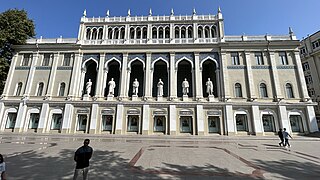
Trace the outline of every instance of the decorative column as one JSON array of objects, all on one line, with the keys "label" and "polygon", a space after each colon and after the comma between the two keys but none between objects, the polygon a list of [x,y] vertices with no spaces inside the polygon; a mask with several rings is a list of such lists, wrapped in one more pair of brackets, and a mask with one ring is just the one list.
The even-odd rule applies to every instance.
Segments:
[{"label": "decorative column", "polygon": [[103,82],[104,76],[104,67],[105,57],[105,53],[100,53],[100,58],[99,62],[98,75],[96,84],[96,88],[95,97],[99,98],[103,97],[103,84],[106,82]]},{"label": "decorative column", "polygon": [[269,51],[269,56],[271,64],[271,68],[273,80],[273,84],[275,92],[275,100],[279,101],[279,100],[284,98],[282,93],[281,88],[279,77],[279,76],[277,68],[277,64],[275,58],[275,53]]},{"label": "decorative column", "polygon": [[[109,67],[104,67],[103,69],[103,73],[102,88],[102,94],[103,98],[106,92],[106,88],[108,81],[107,83],[108,68]],[[120,86],[119,83],[118,86]],[[120,93],[116,94],[119,95],[119,94]]]},{"label": "decorative column", "polygon": [[99,112],[99,105],[97,104],[92,104],[92,107],[90,120],[89,133],[92,134],[97,134],[97,122],[99,118],[100,113]]},{"label": "decorative column", "polygon": [[124,106],[122,104],[118,104],[117,106],[116,119],[116,123],[115,134],[123,134],[124,130],[123,132],[123,123],[126,124],[123,122],[126,122],[126,119],[124,119],[125,115],[124,117]]},{"label": "decorative column", "polygon": [[196,107],[196,111],[197,127],[198,127],[197,134],[200,135],[204,135],[204,116],[203,105],[197,105]]},{"label": "decorative column", "polygon": [[298,86],[300,90],[300,94],[303,101],[306,101],[310,100],[310,97],[309,97],[306,85],[304,74],[302,66],[301,61],[299,54],[299,51],[294,51],[294,55],[295,59],[294,57],[296,64],[296,70],[299,82],[299,84]]},{"label": "decorative column", "polygon": [[249,92],[251,100],[253,100],[257,98],[255,87],[254,81],[253,78],[252,68],[251,65],[252,67],[250,56],[250,52],[245,51],[245,53],[244,51],[245,56],[247,71],[247,76],[249,88]]},{"label": "decorative column", "polygon": [[252,120],[254,127],[253,132],[254,130],[253,134],[254,133],[257,135],[263,135],[264,130],[263,128],[262,121],[260,117],[259,106],[255,105],[253,105],[252,108],[252,113],[253,117],[252,115],[253,119]]},{"label": "decorative column", "polygon": [[[7,77],[5,85],[2,96],[5,97],[9,95],[10,88],[11,86],[14,73],[16,65],[17,65],[18,57],[18,53],[16,53],[13,57],[11,62],[9,71]],[[0,117],[1,119],[1,115]]]},{"label": "decorative column", "polygon": [[26,116],[27,108],[26,101],[28,101],[24,99],[24,101],[23,99],[21,103],[20,101],[18,112],[17,114],[16,123],[14,128],[14,132],[21,132],[23,131],[24,123],[25,125]]},{"label": "decorative column", "polygon": [[82,58],[82,54],[75,54],[75,57],[73,61],[73,67],[71,79],[69,86],[70,86],[69,93],[68,97],[73,98],[74,98],[78,95],[80,79],[79,78],[81,74],[81,68]]},{"label": "decorative column", "polygon": [[28,76],[26,87],[24,95],[25,97],[29,97],[30,96],[31,88],[32,88],[33,80],[36,68],[37,62],[39,56],[39,52],[35,53],[34,52],[31,65]]},{"label": "decorative column", "polygon": [[[65,104],[65,106],[63,114],[63,120],[61,133],[67,134],[65,133],[71,133],[71,125],[73,117],[74,106],[71,104]],[[76,121],[75,123],[77,123]]]},{"label": "decorative column", "polygon": [[227,68],[228,64],[228,60],[226,56],[226,52],[222,51],[221,54],[221,68],[223,73],[222,74],[222,82],[220,83],[222,87],[223,91],[224,89],[224,94],[221,96],[224,96],[224,98],[229,99],[231,98],[230,86],[228,70]]},{"label": "decorative column", "polygon": [[48,122],[48,119],[51,117],[48,117],[49,111],[49,106],[48,102],[46,102],[42,104],[42,106],[40,116],[37,132],[40,133],[46,133],[47,129],[45,126]]},{"label": "decorative column", "polygon": [[222,80],[220,76],[220,69],[216,69],[215,73],[216,75],[216,80],[217,84],[216,82],[217,88],[217,95],[220,101],[222,96],[221,93],[221,80]]},{"label": "decorative column", "polygon": [[235,126],[234,117],[232,105],[226,105],[224,109],[225,116],[224,123],[225,121],[226,132],[227,130],[226,134],[229,135],[235,135]]},{"label": "decorative column", "polygon": [[195,74],[195,84],[192,85],[194,86],[196,91],[195,92],[195,96],[197,100],[203,98],[202,85],[202,68],[200,66],[200,62],[199,53],[197,52],[198,53],[194,53],[195,61],[195,68],[194,66]]},{"label": "decorative column", "polygon": [[[309,121],[310,133],[314,132],[319,131],[317,123],[316,114],[315,116],[314,106],[308,106],[306,107],[307,111],[306,109],[307,114],[306,117],[307,115],[307,120]],[[305,128],[307,128],[306,126]]]},{"label": "decorative column", "polygon": [[174,105],[169,105],[169,113],[170,129],[170,135],[176,135],[177,133],[177,117],[176,106]]},{"label": "decorative column", "polygon": [[170,99],[174,99],[177,98],[177,70],[175,66],[175,55],[174,53],[170,53]]},{"label": "decorative column", "polygon": [[150,71],[152,71],[150,65],[151,67],[151,53],[147,53],[146,56],[146,61],[145,78],[145,90],[144,88],[145,93],[143,94],[145,94],[145,98],[151,98],[152,96],[152,78],[151,74],[152,74],[154,73]]},{"label": "decorative column", "polygon": [[279,114],[280,128],[286,128],[287,130],[287,132],[291,132],[291,126],[289,121],[287,112],[286,107],[287,106],[281,105],[279,107]]},{"label": "decorative column", "polygon": [[54,53],[54,56],[52,64],[51,71],[49,77],[48,87],[47,91],[46,98],[51,99],[54,86],[55,80],[57,69],[58,62],[60,53],[56,53],[55,55]]},{"label": "decorative column", "polygon": [[149,134],[150,115],[150,110],[149,105],[144,104],[143,107],[143,114],[141,119],[142,123],[142,133],[143,135],[147,135]]},{"label": "decorative column", "polygon": [[3,131],[4,127],[6,122],[4,121],[8,120],[4,118],[4,111],[5,107],[4,103],[0,100],[0,131]]},{"label": "decorative column", "polygon": [[127,66],[128,54],[126,53],[124,54],[123,55],[123,60],[121,74],[121,84],[119,90],[120,88],[120,97],[122,98],[127,97],[127,92],[128,92],[126,88],[127,78]]}]

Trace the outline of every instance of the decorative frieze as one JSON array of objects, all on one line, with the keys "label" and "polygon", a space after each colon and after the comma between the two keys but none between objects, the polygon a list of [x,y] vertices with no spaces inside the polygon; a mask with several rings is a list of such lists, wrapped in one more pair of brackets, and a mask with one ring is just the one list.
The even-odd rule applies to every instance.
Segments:
[{"label": "decorative frieze", "polygon": [[115,111],[112,109],[103,109],[102,111],[101,109],[101,114],[106,115],[113,115]]},{"label": "decorative frieze", "polygon": [[31,68],[28,66],[19,66],[14,68],[16,69],[14,70],[29,70]]},{"label": "decorative frieze", "polygon": [[112,59],[116,59],[120,61],[121,62],[122,62],[123,56],[121,53],[115,53],[113,54],[106,54],[105,59],[107,61]]},{"label": "decorative frieze", "polygon": [[217,115],[215,116],[220,116],[221,115],[221,111],[215,110],[209,110],[208,112],[207,110],[207,115],[210,116]]},{"label": "decorative frieze", "polygon": [[265,66],[261,65],[263,66],[251,66],[252,69],[272,69],[272,67],[270,66]]},{"label": "decorative frieze", "polygon": [[83,57],[82,63],[83,62],[86,60],[91,58],[94,59],[99,62],[100,56],[100,54],[84,54]]},{"label": "decorative frieze", "polygon": [[72,70],[72,67],[70,66],[59,66],[58,65],[57,70]]},{"label": "decorative frieze", "polygon": [[227,69],[247,69],[247,67],[242,65],[237,65],[233,66],[227,66]]},{"label": "decorative frieze", "polygon": [[90,112],[89,109],[78,109],[77,112],[79,114],[86,114]]},{"label": "decorative frieze", "polygon": [[140,115],[140,110],[136,109],[129,109],[128,111],[127,109],[127,114],[130,115]]},{"label": "decorative frieze", "polygon": [[129,62],[130,61],[136,58],[138,58],[144,61],[146,60],[146,54],[142,53],[141,54],[139,53],[140,54],[137,53],[135,54],[129,54],[128,57]]},{"label": "decorative frieze", "polygon": [[277,66],[277,69],[296,69],[296,66],[292,65],[285,65],[281,66]]}]

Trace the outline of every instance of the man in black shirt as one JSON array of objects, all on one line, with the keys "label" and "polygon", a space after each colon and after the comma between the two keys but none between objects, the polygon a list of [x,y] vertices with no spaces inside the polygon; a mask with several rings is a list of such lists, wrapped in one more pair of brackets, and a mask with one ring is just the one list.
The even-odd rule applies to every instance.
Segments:
[{"label": "man in black shirt", "polygon": [[283,145],[284,147],[284,141],[283,132],[281,128],[280,128],[278,132],[278,135],[281,141],[279,144],[279,146]]},{"label": "man in black shirt", "polygon": [[73,179],[75,180],[77,179],[80,172],[82,172],[83,176],[83,180],[87,180],[88,178],[89,165],[89,161],[91,158],[93,153],[93,149],[89,146],[90,141],[89,139],[85,139],[84,141],[84,145],[82,147],[78,148],[76,152],[75,151],[74,159],[76,162],[76,166]]}]

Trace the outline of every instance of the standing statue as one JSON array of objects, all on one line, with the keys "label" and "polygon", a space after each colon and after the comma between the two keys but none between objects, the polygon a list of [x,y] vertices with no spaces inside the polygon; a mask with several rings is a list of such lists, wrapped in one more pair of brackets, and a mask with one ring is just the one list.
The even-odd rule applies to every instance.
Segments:
[{"label": "standing statue", "polygon": [[206,91],[207,92],[209,96],[213,95],[213,84],[211,80],[210,79],[209,77],[208,80],[206,83],[207,88]]},{"label": "standing statue", "polygon": [[136,96],[138,95],[138,91],[139,83],[137,80],[137,79],[136,77],[133,83],[133,95],[137,95]]},{"label": "standing statue", "polygon": [[111,78],[111,79],[108,84],[109,86],[109,90],[108,94],[110,95],[114,95],[114,90],[116,86],[114,79],[115,78]]},{"label": "standing statue", "polygon": [[163,96],[163,86],[164,84],[161,80],[160,78],[159,81],[157,85],[158,89],[157,90],[157,96]]},{"label": "standing statue", "polygon": [[86,84],[86,93],[88,96],[91,92],[91,90],[92,84],[91,79],[90,78]]},{"label": "standing statue", "polygon": [[189,91],[189,84],[186,78],[185,78],[183,82],[182,83],[182,91],[183,95],[188,95]]}]

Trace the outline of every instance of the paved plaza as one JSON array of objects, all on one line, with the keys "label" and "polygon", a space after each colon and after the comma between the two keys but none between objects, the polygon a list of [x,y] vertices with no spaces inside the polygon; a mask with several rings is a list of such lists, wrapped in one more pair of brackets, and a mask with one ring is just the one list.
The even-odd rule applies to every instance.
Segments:
[{"label": "paved plaza", "polygon": [[275,136],[258,137],[254,136],[238,136],[234,137],[222,136],[208,136],[204,137],[186,136],[143,136],[139,135],[131,136],[106,135],[102,136],[96,135],[52,135],[26,134],[9,134],[3,133],[0,140],[0,152],[4,155],[7,166],[7,173],[8,179],[40,179],[72,179],[75,164],[73,160],[73,156],[76,149],[81,146],[85,138],[91,138],[90,146],[94,147],[94,154],[91,160],[91,168],[89,174],[89,179],[215,179],[319,179],[320,169],[320,137],[313,137],[295,136],[291,142],[292,146],[289,150],[278,146],[279,139]]}]

